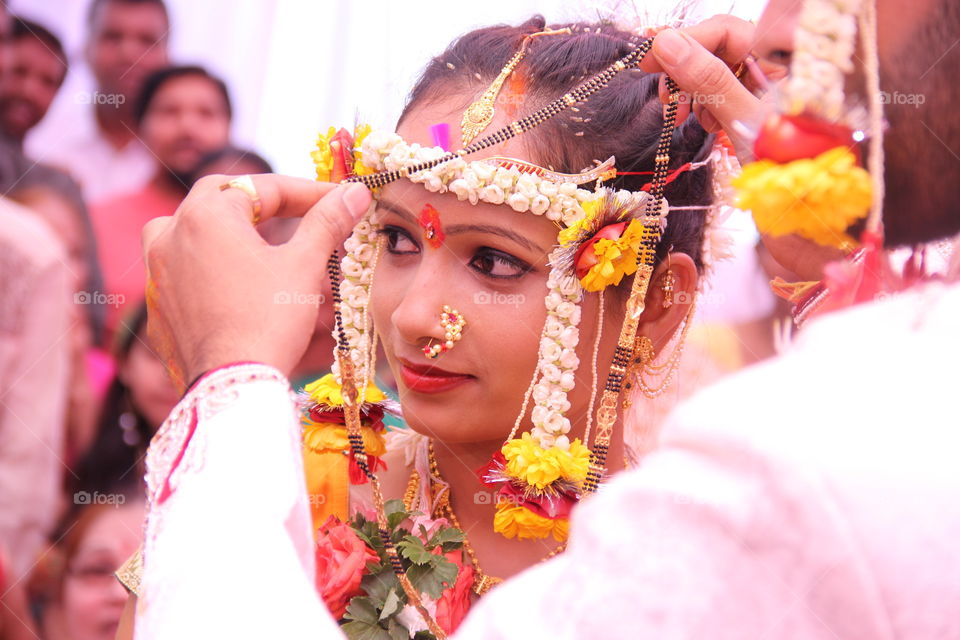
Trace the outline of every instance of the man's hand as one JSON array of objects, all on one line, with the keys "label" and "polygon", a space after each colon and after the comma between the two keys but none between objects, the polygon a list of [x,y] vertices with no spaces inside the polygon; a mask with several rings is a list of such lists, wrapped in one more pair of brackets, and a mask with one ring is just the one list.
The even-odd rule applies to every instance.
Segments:
[{"label": "man's hand", "polygon": [[[755,28],[751,23],[732,16],[720,15],[682,30],[666,29],[656,35],[651,53],[640,66],[646,72],[664,72],[676,82],[690,100],[678,112],[678,122],[687,117],[691,103],[695,115],[705,129],[712,132],[725,131],[733,144],[742,163],[752,158],[751,141],[745,134],[751,129],[756,131],[769,110],[736,76],[732,71],[747,59],[753,42]],[[665,86],[661,84],[661,97],[665,102],[667,98]]]},{"label": "man's hand", "polygon": [[148,275],[149,336],[171,368],[176,383],[183,387],[203,372],[236,361],[253,361],[272,365],[287,374],[299,360],[314,330],[329,255],[345,241],[370,204],[370,192],[362,185],[337,185],[275,175],[251,176],[262,204],[261,219],[303,216],[294,236],[284,245],[271,246],[262,239],[252,224],[252,198],[238,188],[220,189],[231,177],[215,175],[199,180],[172,217],[153,219],[143,229],[143,243]]}]

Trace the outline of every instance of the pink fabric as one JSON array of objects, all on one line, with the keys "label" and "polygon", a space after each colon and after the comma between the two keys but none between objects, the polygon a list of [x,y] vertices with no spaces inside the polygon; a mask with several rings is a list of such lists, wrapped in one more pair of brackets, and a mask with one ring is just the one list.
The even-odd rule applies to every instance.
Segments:
[{"label": "pink fabric", "polygon": [[99,348],[89,348],[85,355],[85,365],[87,378],[90,382],[95,399],[99,403],[103,401],[107,391],[116,374],[116,364],[110,354]]},{"label": "pink fabric", "polygon": [[63,461],[64,421],[68,384],[70,342],[68,324],[70,313],[69,275],[65,254],[57,239],[43,222],[24,209],[0,197],[0,336],[0,539],[9,551],[11,581],[22,578],[43,550],[59,510],[59,490],[65,467]]},{"label": "pink fabric", "polygon": [[107,314],[106,324],[108,332],[112,337],[126,313],[143,300],[146,274],[142,256],[141,233],[143,226],[153,218],[172,215],[180,203],[180,199],[163,192],[151,183],[139,191],[109,199],[91,207],[91,217],[98,245],[98,249],[104,280]]}]

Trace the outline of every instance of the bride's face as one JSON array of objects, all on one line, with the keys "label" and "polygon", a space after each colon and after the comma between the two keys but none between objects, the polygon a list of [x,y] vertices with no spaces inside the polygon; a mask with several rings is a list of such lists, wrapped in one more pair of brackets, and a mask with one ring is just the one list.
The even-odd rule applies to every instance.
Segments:
[{"label": "bride's face", "polygon": [[[451,193],[435,194],[405,180],[384,187],[376,210],[383,242],[372,291],[371,310],[389,363],[397,381],[406,422],[417,431],[448,442],[483,442],[505,438],[518,414],[538,358],[539,339],[546,317],[544,299],[549,268],[546,261],[557,240],[558,226],[541,216],[515,212],[507,206],[461,202]],[[397,131],[408,141],[429,144],[428,127],[437,122],[451,122],[451,138],[459,138],[458,122],[463,108],[458,105],[446,111],[443,104],[412,112]],[[467,323],[455,347],[432,361],[423,354],[423,347],[443,340],[440,313],[445,304],[461,312]],[[419,219],[424,209],[437,211],[443,243],[430,242]],[[592,344],[591,313],[595,313],[595,300],[584,302],[580,356],[585,358],[583,344]],[[572,415],[588,401],[589,376],[580,375]],[[492,150],[491,154],[526,158],[520,145]]]}]

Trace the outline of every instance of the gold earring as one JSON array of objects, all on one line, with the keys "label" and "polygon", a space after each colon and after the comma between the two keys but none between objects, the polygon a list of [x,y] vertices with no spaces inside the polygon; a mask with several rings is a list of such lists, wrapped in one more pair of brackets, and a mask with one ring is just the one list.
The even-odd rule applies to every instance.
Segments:
[{"label": "gold earring", "polygon": [[436,359],[439,355],[452,349],[461,338],[463,329],[467,325],[464,316],[457,310],[452,308],[448,305],[444,305],[440,314],[440,322],[441,326],[444,331],[444,337],[441,342],[434,344],[429,344],[423,347],[423,352],[426,357],[430,359]]},{"label": "gold earring", "polygon": [[660,281],[660,287],[663,294],[662,305],[664,309],[671,307],[674,303],[674,294],[676,283],[676,278],[669,263],[669,253],[668,255],[668,260],[667,269],[662,277]]}]

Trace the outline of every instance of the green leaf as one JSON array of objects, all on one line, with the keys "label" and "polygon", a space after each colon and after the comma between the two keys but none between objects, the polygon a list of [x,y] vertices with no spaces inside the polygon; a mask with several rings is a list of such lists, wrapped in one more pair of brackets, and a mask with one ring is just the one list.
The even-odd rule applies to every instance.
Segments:
[{"label": "green leaf", "polygon": [[389,619],[387,629],[392,640],[409,640],[409,631],[401,624],[394,619]]},{"label": "green leaf", "polygon": [[386,599],[379,617],[379,621],[383,621],[389,618],[398,612],[402,608],[402,604],[396,591],[391,590]]},{"label": "green leaf", "polygon": [[386,630],[377,625],[359,621],[351,621],[342,625],[341,629],[349,640],[395,640],[395,636],[392,635]]},{"label": "green leaf", "polygon": [[407,535],[396,545],[401,555],[417,565],[424,565],[430,562],[436,556],[425,547],[420,539],[412,535]]},{"label": "green leaf", "polygon": [[457,549],[461,547],[465,537],[461,530],[452,528],[444,528],[440,530],[431,538],[426,546],[432,549],[440,545],[445,552]]},{"label": "green leaf", "polygon": [[347,605],[344,619],[373,624],[377,624],[379,620],[379,614],[376,607],[371,598],[367,597],[358,596],[351,599]]},{"label": "green leaf", "polygon": [[364,576],[361,581],[361,587],[363,591],[381,606],[387,599],[390,592],[400,588],[399,581],[391,567],[387,567],[378,572],[378,573]]},{"label": "green leaf", "polygon": [[425,593],[434,599],[439,599],[444,589],[444,584],[453,585],[459,572],[457,566],[453,563],[440,556],[433,555],[433,559],[428,564],[411,566],[407,571],[408,577],[419,592]]}]

